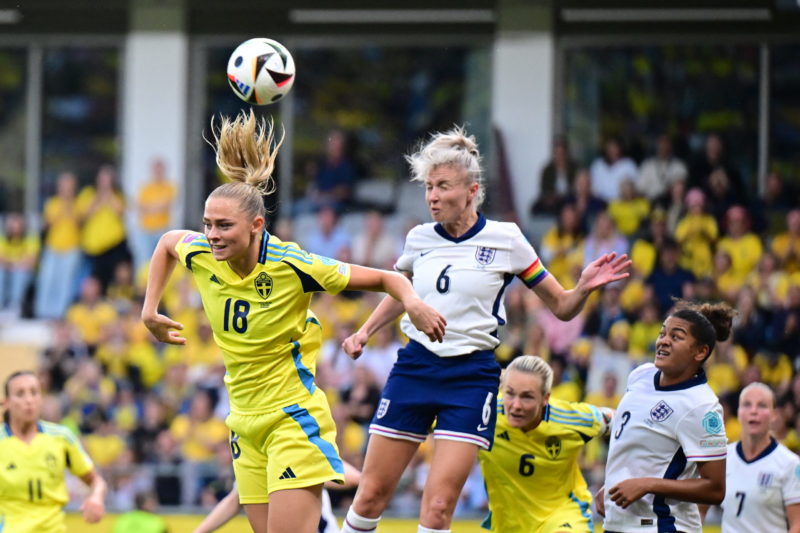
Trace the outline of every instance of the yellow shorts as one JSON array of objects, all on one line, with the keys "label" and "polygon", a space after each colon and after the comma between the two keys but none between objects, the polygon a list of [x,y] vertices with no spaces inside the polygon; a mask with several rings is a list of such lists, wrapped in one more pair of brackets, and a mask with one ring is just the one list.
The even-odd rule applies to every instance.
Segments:
[{"label": "yellow shorts", "polygon": [[590,533],[594,531],[594,527],[590,508],[588,504],[575,500],[576,503],[561,507],[544,521],[536,531],[536,533],[555,533],[559,532],[580,533]]},{"label": "yellow shorts", "polygon": [[270,493],[281,490],[314,486],[330,480],[344,482],[344,468],[335,442],[336,430],[325,395],[318,387],[311,396],[300,402],[268,413],[254,415],[230,414],[225,422],[231,430],[230,442],[235,476],[238,485],[240,504],[268,503]]}]

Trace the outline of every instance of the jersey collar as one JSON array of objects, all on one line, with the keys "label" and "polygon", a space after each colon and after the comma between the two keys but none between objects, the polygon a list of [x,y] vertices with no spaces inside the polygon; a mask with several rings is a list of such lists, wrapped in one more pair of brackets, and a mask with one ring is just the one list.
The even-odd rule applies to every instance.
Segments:
[{"label": "jersey collar", "polygon": [[707,383],[706,375],[703,368],[700,368],[697,374],[693,377],[685,381],[667,386],[662,386],[659,384],[661,373],[659,369],[654,376],[654,386],[657,391],[671,391],[684,390],[699,385]]},{"label": "jersey collar", "polygon": [[[9,424],[7,423],[3,423],[3,431],[5,431],[7,437],[11,437],[14,436]],[[43,425],[42,427],[41,421],[37,421],[36,425],[37,431],[37,432],[42,433],[44,432]]]},{"label": "jersey collar", "polygon": [[736,451],[739,456],[741,460],[748,464],[751,464],[767,456],[775,450],[778,446],[778,442],[772,437],[770,437],[770,444],[758,455],[751,460],[746,460],[743,450],[742,442],[740,440],[736,445]]},{"label": "jersey collar", "polygon": [[269,239],[269,234],[265,229],[262,234],[258,258],[258,262],[261,264],[265,264],[267,256],[268,243]]},{"label": "jersey collar", "polygon": [[442,237],[455,243],[460,243],[473,237],[485,227],[486,223],[486,218],[482,213],[478,212],[478,218],[475,224],[465,233],[459,237],[454,237],[446,231],[441,223],[437,223],[434,227],[434,230]]}]

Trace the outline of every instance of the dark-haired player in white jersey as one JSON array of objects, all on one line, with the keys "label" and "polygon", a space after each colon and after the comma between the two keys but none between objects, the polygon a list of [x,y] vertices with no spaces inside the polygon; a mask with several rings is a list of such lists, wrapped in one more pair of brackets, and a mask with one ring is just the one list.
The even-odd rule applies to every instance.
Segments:
[{"label": "dark-haired player in white jersey", "polygon": [[719,504],[725,495],[725,462],[727,443],[719,401],[707,383],[702,364],[711,354],[717,340],[725,340],[729,335],[734,311],[726,304],[693,305],[680,301],[664,322],[656,343],[655,364],[643,364],[630,373],[626,392],[617,408],[613,425],[606,469],[605,494],[598,494],[598,511],[605,516],[604,528],[607,533],[652,532],[702,532],[698,503]]},{"label": "dark-haired player in white jersey", "polygon": [[742,427],[741,441],[729,445],[726,472],[726,494],[722,506],[722,533],[747,533],[761,531],[776,533],[800,533],[800,458],[770,435],[770,425],[775,415],[775,402],[773,390],[763,383],[755,382],[746,386],[740,394],[738,417]]},{"label": "dark-haired player in white jersey", "polygon": [[[444,314],[449,326],[441,344],[413,333],[405,317],[401,325],[411,342],[400,350],[370,428],[371,434],[359,488],[342,529],[343,533],[373,532],[404,470],[435,420],[433,459],[422,498],[418,533],[449,531],[452,514],[463,485],[476,460],[478,448],[489,449],[493,442],[500,369],[493,352],[498,343],[497,328],[505,323],[503,303],[504,288],[517,276],[530,287],[559,318],[568,319],[578,314],[591,290],[625,277],[629,261],[612,253],[603,256],[586,266],[575,289],[565,290],[546,270],[516,224],[489,220],[477,210],[484,195],[480,156],[474,139],[459,128],[436,135],[409,158],[415,180],[424,183],[426,202],[434,222],[417,226],[410,231],[396,269],[411,277],[417,295]],[[357,357],[371,334],[398,317],[404,310],[385,298],[358,332],[344,341],[346,353]]]}]

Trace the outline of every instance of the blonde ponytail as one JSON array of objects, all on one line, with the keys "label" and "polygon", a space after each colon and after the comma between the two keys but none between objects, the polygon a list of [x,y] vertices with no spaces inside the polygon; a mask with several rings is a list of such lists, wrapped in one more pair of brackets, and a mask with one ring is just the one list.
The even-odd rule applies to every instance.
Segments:
[{"label": "blonde ponytail", "polygon": [[257,119],[251,108],[249,112],[242,111],[233,119],[223,115],[220,126],[217,130],[212,116],[211,128],[214,139],[213,147],[216,154],[216,162],[220,170],[231,182],[216,188],[209,197],[226,197],[240,200],[243,210],[253,217],[266,215],[262,197],[274,193],[276,189],[275,181],[272,175],[279,150],[285,138],[285,130],[277,140],[273,121]]}]

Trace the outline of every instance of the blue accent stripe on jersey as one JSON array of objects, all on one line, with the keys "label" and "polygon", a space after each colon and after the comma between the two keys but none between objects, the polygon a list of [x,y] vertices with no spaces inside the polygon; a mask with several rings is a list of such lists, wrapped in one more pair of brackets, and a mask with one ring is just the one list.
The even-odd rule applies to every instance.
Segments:
[{"label": "blue accent stripe on jersey", "polygon": [[459,243],[467,240],[471,238],[481,231],[485,227],[487,220],[483,214],[479,212],[478,215],[478,219],[474,225],[465,233],[459,237],[453,237],[445,230],[441,223],[438,223],[433,227],[437,234],[446,239],[455,243]]},{"label": "blue accent stripe on jersey", "polygon": [[287,249],[279,252],[268,250],[265,257],[267,261],[277,262],[281,261],[284,257],[289,257],[310,265],[314,262],[308,258],[303,256],[301,251],[297,249]]},{"label": "blue accent stripe on jersey", "polygon": [[312,394],[315,392],[316,388],[314,381],[314,377],[312,373],[302,362],[302,355],[300,352],[300,344],[296,341],[292,341],[293,346],[292,351],[292,356],[299,378],[306,389]]},{"label": "blue accent stripe on jersey", "polygon": [[344,474],[344,469],[343,464],[333,444],[324,440],[321,436],[321,430],[318,423],[310,413],[305,409],[296,404],[283,408],[283,411],[292,417],[301,427],[308,437],[311,442],[317,446],[326,458],[333,469],[340,474]]},{"label": "blue accent stripe on jersey", "polygon": [[197,241],[193,241],[190,245],[190,247],[195,246],[207,248],[211,249],[210,248],[210,244],[207,242]]},{"label": "blue accent stripe on jersey", "polygon": [[[671,515],[670,505],[666,504],[664,496],[655,496],[653,500],[653,510],[657,517],[657,525],[659,533],[672,533],[677,531],[675,525],[675,517]],[[679,447],[668,466],[663,477],[665,479],[677,479],[684,470],[687,464],[687,460],[682,447]]]},{"label": "blue accent stripe on jersey", "polygon": [[593,423],[586,422],[582,421],[577,421],[574,419],[563,418],[556,414],[551,412],[549,418],[549,422],[558,423],[562,424],[589,428],[593,427]]},{"label": "blue accent stripe on jersey", "polygon": [[262,237],[260,245],[258,261],[260,264],[264,264],[266,259],[266,255],[268,246],[269,236],[268,232],[265,229],[262,233]]},{"label": "blue accent stripe on jersey", "polygon": [[574,494],[574,492],[570,492],[569,496],[572,501],[578,504],[582,516],[588,520],[589,531],[592,533],[594,532],[594,526],[592,516],[590,512],[589,513],[590,504],[584,501],[579,500]]},{"label": "blue accent stripe on jersey", "polygon": [[576,410],[562,409],[554,406],[550,404],[551,408],[554,412],[554,414],[558,414],[566,416],[571,415],[578,416],[587,420],[593,420],[593,416],[591,414]]},{"label": "blue accent stripe on jersey", "polygon": [[504,275],[503,284],[498,293],[495,299],[492,309],[492,316],[494,316],[497,321],[499,326],[505,325],[506,321],[500,317],[499,313],[500,305],[502,298],[504,292],[507,286],[512,282],[514,278],[514,274],[505,273]]},{"label": "blue accent stripe on jersey", "polygon": [[306,323],[308,323],[310,322],[317,325],[321,327],[321,325],[319,321],[315,318],[314,317],[310,317],[306,319]]}]

